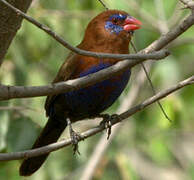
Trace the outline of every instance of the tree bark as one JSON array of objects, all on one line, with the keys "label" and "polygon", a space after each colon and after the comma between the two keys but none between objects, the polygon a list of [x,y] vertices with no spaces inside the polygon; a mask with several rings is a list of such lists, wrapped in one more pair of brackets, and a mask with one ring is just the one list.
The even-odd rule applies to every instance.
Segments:
[{"label": "tree bark", "polygon": [[[5,6],[1,1],[0,4],[0,67],[1,65],[4,57],[14,37],[21,26],[22,20],[22,19],[24,19],[19,16],[9,8]],[[28,9],[32,1],[33,0],[7,0],[8,2],[17,8],[24,12],[26,12]]]}]

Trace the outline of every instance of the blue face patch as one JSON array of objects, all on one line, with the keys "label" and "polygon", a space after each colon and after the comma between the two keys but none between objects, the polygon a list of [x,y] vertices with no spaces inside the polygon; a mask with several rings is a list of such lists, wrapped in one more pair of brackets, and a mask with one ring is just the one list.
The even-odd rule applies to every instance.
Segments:
[{"label": "blue face patch", "polygon": [[111,16],[110,15],[109,20],[115,19],[120,20],[125,20],[127,16],[128,15],[117,14],[115,14]]},{"label": "blue face patch", "polygon": [[122,30],[123,32],[123,27],[122,27],[119,25],[113,23],[112,20],[115,19],[119,21],[122,21],[126,19],[127,15],[117,14],[113,14],[115,15],[110,16],[108,20],[109,21],[106,21],[105,25],[105,29],[109,31],[111,32],[109,33],[114,33],[119,34]]},{"label": "blue face patch", "polygon": [[105,29],[111,31],[109,32],[119,34],[123,29],[124,28],[120,26],[112,23],[111,21],[106,21],[105,28]]}]

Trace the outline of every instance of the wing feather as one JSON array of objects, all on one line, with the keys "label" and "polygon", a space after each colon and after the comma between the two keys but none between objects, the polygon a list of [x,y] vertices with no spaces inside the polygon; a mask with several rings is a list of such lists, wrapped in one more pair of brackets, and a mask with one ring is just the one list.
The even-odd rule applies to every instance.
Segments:
[{"label": "wing feather", "polygon": [[[66,60],[62,65],[56,77],[53,81],[52,83],[58,83],[56,82],[66,81],[72,78],[71,77],[71,76],[74,72],[77,67],[77,60],[79,59],[75,58],[78,56],[74,53],[72,51],[68,56]],[[54,100],[57,96],[57,94],[55,95],[51,95],[47,96],[45,104],[46,115],[48,116],[50,111],[50,106]]]}]

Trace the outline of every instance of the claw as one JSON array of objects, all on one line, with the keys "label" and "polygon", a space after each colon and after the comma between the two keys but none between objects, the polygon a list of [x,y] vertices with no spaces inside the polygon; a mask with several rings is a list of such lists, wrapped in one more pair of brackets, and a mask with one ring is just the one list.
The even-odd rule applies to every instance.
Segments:
[{"label": "claw", "polygon": [[115,119],[121,118],[116,114],[110,115],[106,114],[102,114],[98,116],[103,118],[103,119],[100,123],[100,125],[104,125],[107,130],[107,140],[108,140],[111,134],[112,120]]},{"label": "claw", "polygon": [[78,143],[81,138],[82,138],[81,135],[80,135],[76,132],[73,130],[70,119],[67,119],[67,122],[69,126],[69,130],[70,136],[72,142],[73,150],[73,154],[79,153],[78,154],[80,155],[80,153],[78,149]]},{"label": "claw", "polygon": [[81,136],[72,129],[70,133],[71,138],[73,147],[73,154],[79,153],[77,154],[81,155],[80,154],[78,147],[78,143],[80,138],[81,140]]}]

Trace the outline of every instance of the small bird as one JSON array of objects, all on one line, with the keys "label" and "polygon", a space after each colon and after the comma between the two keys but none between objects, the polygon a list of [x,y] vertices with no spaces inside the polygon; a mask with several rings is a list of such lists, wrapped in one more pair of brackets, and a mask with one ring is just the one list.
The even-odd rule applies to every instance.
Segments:
[{"label": "small bird", "polygon": [[[112,105],[124,90],[129,80],[131,72],[129,69],[108,79],[90,86],[69,92],[47,96],[45,107],[48,118],[46,125],[32,147],[32,149],[44,146],[56,142],[68,124],[69,119],[71,123],[88,118],[99,117],[101,112],[102,112]],[[84,50],[95,52],[99,52],[117,54],[129,54],[129,43],[134,30],[140,29],[141,22],[130,15],[126,12],[118,10],[106,10],[95,17],[91,20],[86,29],[84,37],[81,43],[77,47]],[[102,59],[80,55],[71,52],[62,65],[53,83],[79,78],[112,66],[120,60],[117,59],[106,58]],[[20,170],[20,176],[28,176],[37,171],[48,157],[49,153],[38,156],[25,159],[21,165]],[[76,134],[72,129],[69,135],[75,136]]]}]

